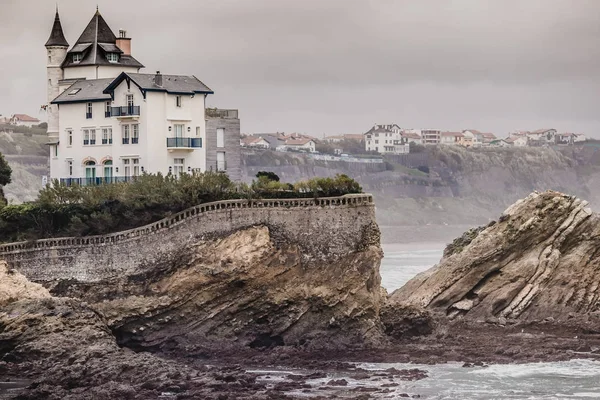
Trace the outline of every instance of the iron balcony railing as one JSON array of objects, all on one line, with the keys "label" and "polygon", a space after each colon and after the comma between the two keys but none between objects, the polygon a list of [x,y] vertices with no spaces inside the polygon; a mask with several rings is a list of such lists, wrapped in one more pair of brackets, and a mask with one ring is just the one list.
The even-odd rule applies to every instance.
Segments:
[{"label": "iron balcony railing", "polygon": [[126,116],[139,116],[140,114],[140,106],[123,106],[119,107],[111,107],[111,116],[115,117]]},{"label": "iron balcony railing", "polygon": [[84,178],[61,178],[59,183],[69,186],[77,185],[82,186],[88,186],[108,184],[124,182],[130,182],[138,178],[134,176],[116,176],[114,177],[106,177]]},{"label": "iron balcony railing", "polygon": [[167,138],[167,148],[202,148],[202,138],[191,138],[173,137],[171,138]]}]

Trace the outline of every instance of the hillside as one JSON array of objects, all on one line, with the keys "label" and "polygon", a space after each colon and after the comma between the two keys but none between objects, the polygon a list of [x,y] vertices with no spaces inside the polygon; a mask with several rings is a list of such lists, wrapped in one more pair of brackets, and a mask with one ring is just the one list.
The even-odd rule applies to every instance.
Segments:
[{"label": "hillside", "polygon": [[43,175],[48,175],[48,146],[45,144],[49,141],[45,134],[20,133],[17,132],[11,133],[0,131],[0,151],[5,157],[13,171],[11,184],[7,185],[4,189],[5,194],[10,203],[19,203],[35,199],[38,191],[42,188],[41,180]]},{"label": "hillside", "polygon": [[477,226],[487,223],[518,199],[526,196],[533,191],[557,190],[588,199],[593,206],[600,206],[600,149],[592,147],[572,147],[559,149],[545,148],[508,148],[469,149],[451,146],[425,147],[422,152],[403,156],[386,157],[386,163],[377,165],[343,163],[312,160],[304,156],[270,152],[244,154],[242,162],[246,180],[250,180],[258,170],[268,170],[276,173],[286,180],[296,180],[306,176],[321,175],[330,176],[339,173],[346,173],[359,181],[365,191],[373,193],[376,199],[378,219],[387,242],[418,240],[448,241],[469,226]]}]

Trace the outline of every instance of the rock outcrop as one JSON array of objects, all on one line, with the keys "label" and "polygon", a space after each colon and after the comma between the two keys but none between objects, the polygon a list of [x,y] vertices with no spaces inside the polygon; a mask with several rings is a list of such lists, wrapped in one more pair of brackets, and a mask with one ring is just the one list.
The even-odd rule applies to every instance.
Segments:
[{"label": "rock outcrop", "polygon": [[583,200],[557,192],[549,191],[542,193],[534,193],[508,208],[499,220],[479,232],[475,231],[470,233],[468,240],[460,240],[458,245],[447,251],[445,256],[437,266],[417,276],[390,296],[390,302],[423,309],[452,318],[461,317],[466,320],[483,321],[493,318],[502,322],[513,320],[521,321],[564,320],[583,315],[593,317],[600,312],[600,215],[593,213]]},{"label": "rock outcrop", "polygon": [[189,246],[183,246],[170,262],[157,264],[138,275],[125,275],[116,279],[91,283],[63,280],[46,284],[54,295],[82,299],[104,317],[121,344],[130,348],[153,350],[185,349],[191,351],[248,347],[261,348],[288,345],[310,348],[341,348],[379,345],[386,339],[379,318],[379,308],[383,299],[380,286],[379,263],[382,256],[376,224],[365,229],[361,247],[354,252],[327,260],[308,260],[296,243],[275,243],[268,227],[262,226],[241,230],[222,237],[200,239]]}]

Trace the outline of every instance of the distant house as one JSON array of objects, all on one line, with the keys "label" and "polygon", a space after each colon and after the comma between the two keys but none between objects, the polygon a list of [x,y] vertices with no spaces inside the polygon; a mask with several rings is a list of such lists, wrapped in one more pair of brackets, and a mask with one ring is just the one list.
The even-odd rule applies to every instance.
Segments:
[{"label": "distant house", "polygon": [[555,140],[555,144],[558,145],[573,145],[575,141],[576,135],[573,133],[558,133],[554,136]]},{"label": "distant house", "polygon": [[462,139],[465,136],[460,132],[441,132],[441,144],[452,145],[458,145],[461,143]]},{"label": "distant house", "polygon": [[522,135],[518,136],[512,136],[504,140],[508,143],[511,144],[516,147],[524,147],[528,146],[529,138],[525,135]]},{"label": "distant house", "polygon": [[269,142],[264,139],[265,138],[254,136],[247,136],[243,138],[242,138],[240,142],[241,146],[244,147],[265,148],[266,149],[270,148]]},{"label": "distant house", "polygon": [[468,130],[465,130],[462,132],[465,138],[463,145],[467,147],[477,147],[490,144],[490,142],[496,139],[496,136],[492,133],[481,132],[477,130],[472,129]]},{"label": "distant house", "polygon": [[422,144],[422,140],[420,135],[416,133],[409,131],[402,131],[400,135],[404,142],[409,144],[411,143],[418,144]]},{"label": "distant house", "polygon": [[299,139],[287,139],[283,147],[287,150],[291,150],[311,152],[315,152],[316,142],[311,139],[301,138]]},{"label": "distant house", "polygon": [[555,136],[557,133],[556,129],[539,129],[534,131],[529,132],[526,134],[529,139],[534,142],[538,145],[547,144],[555,144]]},{"label": "distant house", "polygon": [[41,121],[38,119],[25,114],[14,114],[10,119],[9,124],[17,126],[20,126],[31,127],[39,125]]},{"label": "distant house", "polygon": [[383,125],[379,124],[375,124],[371,129],[364,134],[365,146],[366,151],[374,151],[383,154],[393,154],[404,153],[405,151],[403,146],[406,144],[401,137],[401,128],[395,124],[387,124]]},{"label": "distant house", "polygon": [[440,130],[430,129],[422,129],[421,131],[421,135],[422,143],[426,145],[435,145],[440,144],[441,140],[441,132]]},{"label": "distant house", "polygon": [[575,134],[574,142],[582,142],[586,141],[586,137],[585,134]]}]

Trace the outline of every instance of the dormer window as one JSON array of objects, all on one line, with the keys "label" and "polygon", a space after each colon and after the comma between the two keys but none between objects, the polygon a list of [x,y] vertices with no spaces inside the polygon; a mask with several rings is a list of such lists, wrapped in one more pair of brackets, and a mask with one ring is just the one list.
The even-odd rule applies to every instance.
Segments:
[{"label": "dormer window", "polygon": [[83,54],[81,53],[73,53],[72,55],[72,59],[74,63],[78,63],[82,60],[83,56]]},{"label": "dormer window", "polygon": [[119,54],[117,53],[106,53],[107,59],[109,62],[114,63],[115,63],[119,62]]}]

